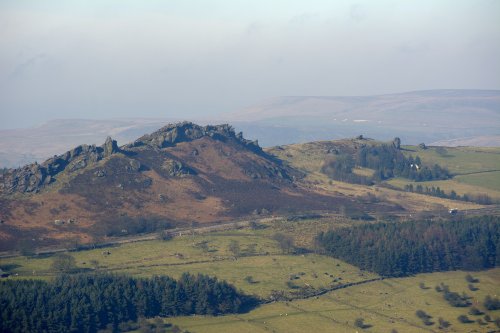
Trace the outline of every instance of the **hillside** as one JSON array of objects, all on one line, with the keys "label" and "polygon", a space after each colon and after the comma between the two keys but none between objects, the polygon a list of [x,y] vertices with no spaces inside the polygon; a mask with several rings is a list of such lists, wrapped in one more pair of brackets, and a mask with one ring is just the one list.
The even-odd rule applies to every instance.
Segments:
[{"label": "hillside", "polygon": [[[450,208],[475,209],[483,207],[474,203],[402,191],[408,183],[408,179],[393,178],[371,186],[330,179],[321,169],[326,160],[347,154],[354,156],[362,147],[379,147],[382,142],[362,138],[315,142],[262,149],[256,142],[245,139],[229,125],[201,126],[186,122],[166,126],[121,147],[110,137],[102,146],[82,145],[42,162],[4,171],[0,177],[0,223],[1,250],[43,247],[51,245],[72,246],[83,243],[104,242],[111,237],[125,237],[167,229],[186,228],[275,215],[284,216],[314,212],[354,215],[371,214],[381,216],[395,214],[430,211],[437,215],[446,213]],[[434,181],[449,184],[464,181],[460,187],[454,185],[453,189],[460,195],[470,192],[486,194],[495,200],[499,199],[495,181],[486,181],[484,177],[495,177],[497,171],[492,169],[498,160],[495,148],[470,150],[449,147],[450,157],[441,157],[432,147],[419,153],[425,163],[436,163],[450,168],[454,178]],[[370,177],[375,171],[368,168],[357,168],[352,171],[359,176]],[[459,175],[454,167],[458,162],[467,174]],[[408,146],[401,151],[405,154],[412,154],[412,148]],[[483,167],[465,161],[482,160]],[[452,188],[441,185],[448,193]]]},{"label": "hillside", "polygon": [[74,244],[101,241],[110,236],[124,236],[180,226],[214,223],[259,215],[276,214],[316,210],[337,210],[340,205],[371,210],[399,210],[398,205],[379,203],[357,203],[342,194],[326,193],[302,183],[303,173],[283,164],[280,160],[267,154],[254,142],[245,139],[228,125],[208,126],[203,127],[190,123],[168,125],[129,144],[118,147],[116,142],[109,137],[103,146],[83,145],[38,164],[36,163],[5,171],[0,178],[1,221],[0,231],[2,250],[23,246],[39,246],[54,243]]},{"label": "hillside", "polygon": [[[284,163],[306,174],[304,181],[329,193],[341,193],[355,198],[360,201],[384,201],[399,205],[409,212],[428,211],[440,212],[451,208],[470,209],[478,208],[481,206],[470,202],[454,200],[405,191],[405,185],[439,186],[449,194],[452,190],[461,195],[466,194],[470,196],[487,195],[494,201],[500,199],[500,186],[496,180],[498,172],[496,167],[500,162],[500,151],[496,148],[476,148],[459,147],[455,148],[427,147],[423,149],[416,146],[401,146],[400,153],[409,158],[419,156],[424,166],[432,167],[435,163],[448,169],[451,175],[450,179],[421,182],[415,182],[406,178],[391,178],[376,182],[371,186],[350,183],[332,179],[321,171],[326,162],[334,160],[342,156],[351,156],[354,161],[360,150],[369,147],[379,147],[384,144],[392,145],[392,143],[357,137],[359,138],[325,141],[321,141],[272,147],[265,149],[268,153],[284,161]],[[356,166],[352,171],[354,175],[370,178],[374,176],[375,170]],[[442,151],[448,152],[443,156]]]},{"label": "hillside", "polygon": [[[251,295],[253,309],[241,313],[236,307],[225,316],[212,316],[202,293],[189,293],[161,302],[172,306],[146,308],[140,298],[125,308],[138,309],[138,323],[124,322],[129,316],[120,317],[120,328],[163,327],[167,333],[177,327],[194,332],[266,331],[287,332],[303,331],[313,327],[319,332],[333,329],[340,332],[366,331],[435,332],[445,323],[455,332],[489,332],[500,326],[499,310],[486,308],[485,298],[498,290],[497,250],[490,244],[486,253],[482,248],[489,238],[495,245],[498,237],[498,217],[467,217],[450,215],[448,208],[464,209],[470,216],[488,213],[498,214],[498,206],[477,204],[403,191],[388,183],[402,179],[394,178],[365,185],[330,179],[323,171],[324,162],[344,156],[357,156],[363,149],[389,146],[401,156],[420,155],[422,165],[437,163],[449,169],[454,178],[439,181],[452,181],[456,178],[494,173],[500,155],[495,148],[452,148],[400,146],[395,141],[383,142],[361,137],[332,141],[313,142],[262,149],[253,141],[247,140],[228,125],[199,126],[189,122],[166,126],[121,147],[109,137],[103,146],[81,146],[43,162],[8,171],[1,177],[3,250],[19,249],[23,255],[0,256],[0,265],[5,281],[3,290],[9,303],[4,312],[17,307],[27,311],[25,315],[11,316],[10,325],[17,327],[24,316],[39,318],[13,290],[23,291],[34,285],[43,290],[61,282],[57,277],[61,272],[69,273],[70,281],[90,282],[117,276],[130,282],[141,281],[141,291],[159,281],[191,281],[195,279],[229,282],[230,301]],[[414,265],[411,272],[397,270],[401,262],[398,255],[411,257],[423,266]],[[466,307],[455,307],[445,297],[449,294],[471,299]],[[75,294],[66,292],[50,309],[75,300]],[[201,305],[184,312],[177,311],[180,300]],[[354,173],[369,177],[376,173],[375,169],[355,167]],[[66,251],[62,247],[94,242],[101,243]],[[483,272],[439,271],[492,268]],[[82,315],[77,311],[75,316],[58,318],[63,323]],[[431,317],[419,318],[419,311],[424,311]],[[414,252],[416,243],[426,251]],[[155,234],[133,236],[153,230]],[[478,254],[487,256],[487,260],[478,260]],[[464,322],[459,317],[465,315],[471,320]],[[470,185],[480,192],[485,187]],[[116,290],[107,283],[99,286]],[[44,319],[32,321],[43,326]],[[37,304],[36,310],[49,308]],[[438,289],[450,288],[445,294]],[[149,297],[153,304],[161,303]],[[193,313],[197,316],[180,316]]]}]

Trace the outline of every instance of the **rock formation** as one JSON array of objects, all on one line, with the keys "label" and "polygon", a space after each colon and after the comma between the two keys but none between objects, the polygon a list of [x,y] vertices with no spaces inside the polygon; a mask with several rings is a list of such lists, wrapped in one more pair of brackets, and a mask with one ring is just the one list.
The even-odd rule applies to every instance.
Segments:
[{"label": "rock formation", "polygon": [[171,147],[178,143],[192,141],[207,136],[220,141],[233,140],[253,151],[257,153],[263,153],[262,149],[259,146],[257,141],[255,141],[244,139],[242,133],[235,133],[233,127],[227,124],[217,125],[200,126],[189,122],[183,122],[176,124],[170,124],[150,134],[145,135],[130,144],[125,146],[127,148],[138,147],[146,145],[161,148]]},{"label": "rock formation", "polygon": [[72,173],[91,165],[119,151],[116,141],[108,137],[103,145],[99,147],[94,145],[81,145],[65,153],[48,159],[40,165],[36,162],[16,169],[10,169],[0,175],[0,193],[10,194],[15,193],[25,193],[38,192],[46,186],[54,182],[59,174],[64,171]]},{"label": "rock formation", "polygon": [[[255,169],[250,168],[244,172],[253,179],[266,178],[290,179],[286,171],[274,163],[274,159],[263,151],[256,141],[244,139],[242,133],[236,133],[229,124],[201,126],[188,122],[166,125],[155,132],[143,136],[131,143],[119,148],[116,141],[108,137],[102,146],[88,145],[81,145],[65,153],[48,159],[41,164],[33,163],[17,169],[10,169],[0,174],[0,194],[29,193],[36,193],[56,181],[59,176],[63,173],[73,178],[89,168],[94,178],[105,178],[113,171],[100,168],[92,169],[100,161],[120,152],[127,160],[127,171],[138,172],[142,164],[131,157],[139,152],[160,151],[166,148],[173,147],[180,143],[193,141],[205,137],[221,142],[235,144],[265,158],[271,164]],[[197,174],[196,170],[192,168],[183,161],[178,160],[173,157],[159,157],[153,154],[153,160],[148,162],[152,168],[157,162],[161,164],[158,172],[167,177],[180,177]],[[191,156],[199,156],[199,151],[195,149],[191,152]]]}]

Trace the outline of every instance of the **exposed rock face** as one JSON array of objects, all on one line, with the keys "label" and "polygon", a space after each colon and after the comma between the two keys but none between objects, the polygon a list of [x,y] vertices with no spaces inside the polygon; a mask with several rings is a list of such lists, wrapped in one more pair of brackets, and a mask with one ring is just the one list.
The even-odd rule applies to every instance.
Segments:
[{"label": "exposed rock face", "polygon": [[20,193],[38,192],[44,187],[54,182],[57,175],[64,171],[71,173],[77,171],[95,163],[102,159],[111,155],[119,151],[116,141],[108,137],[104,145],[99,147],[94,145],[81,145],[63,154],[48,159],[41,164],[35,163],[19,168],[10,170],[0,175],[0,193],[12,194],[17,192]]},{"label": "exposed rock face", "polygon": [[179,177],[190,174],[195,174],[195,171],[194,171],[179,161],[168,159],[164,161],[162,165],[162,169],[166,171],[169,176],[174,177]]},{"label": "exposed rock face", "polygon": [[244,173],[253,179],[271,178],[278,179],[285,179],[289,181],[290,177],[286,172],[286,171],[278,167],[274,166],[264,166],[262,170],[256,170],[253,168],[249,168],[244,170]]},{"label": "exposed rock face", "polygon": [[46,168],[42,167],[39,164],[35,163],[33,164],[24,166],[24,167],[6,173],[1,176],[2,183],[0,183],[0,188],[4,191],[11,193],[16,191],[23,192],[36,192],[43,183],[52,181],[50,177]]},{"label": "exposed rock face", "polygon": [[108,136],[103,146],[104,153],[104,157],[107,157],[119,151],[119,149],[117,145],[117,142],[110,137]]},{"label": "exposed rock face", "polygon": [[[261,167],[245,168],[244,172],[253,179],[269,178],[290,179],[286,171],[270,162],[271,157],[264,152],[256,141],[245,140],[241,132],[237,134],[229,124],[201,126],[188,122],[170,124],[152,133],[143,136],[132,143],[119,148],[117,142],[108,137],[102,146],[88,145],[81,145],[63,154],[52,157],[41,164],[34,163],[21,168],[8,170],[0,175],[0,194],[27,193],[36,193],[52,183],[56,182],[61,173],[68,175],[84,173],[88,167],[94,178],[107,179],[113,172],[100,167],[94,171],[92,167],[101,160],[119,152],[123,153],[127,161],[125,167],[127,172],[138,172],[142,167],[140,162],[132,157],[140,151],[145,169],[154,168],[157,163],[158,172],[166,177],[182,177],[188,175],[196,175],[197,171],[181,161],[169,155],[168,157],[156,155],[157,152],[165,148],[173,147],[182,142],[188,142],[207,137],[220,142],[235,144],[264,157],[271,164]],[[194,157],[198,156],[200,153],[196,148],[189,154]],[[145,156],[151,155],[151,161]]]},{"label": "exposed rock face", "polygon": [[233,140],[253,151],[259,153],[263,153],[257,142],[244,139],[242,133],[235,133],[234,129],[229,124],[201,126],[188,122],[183,122],[176,124],[170,124],[151,134],[145,135],[140,138],[133,143],[126,146],[128,148],[137,147],[145,145],[161,148],[171,147],[178,143],[192,141],[207,136],[220,141]]}]

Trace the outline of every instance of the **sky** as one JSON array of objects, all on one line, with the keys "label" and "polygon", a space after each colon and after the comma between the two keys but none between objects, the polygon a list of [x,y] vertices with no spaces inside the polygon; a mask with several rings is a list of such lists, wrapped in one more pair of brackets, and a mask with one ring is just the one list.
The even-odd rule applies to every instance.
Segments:
[{"label": "sky", "polygon": [[50,1],[0,0],[0,129],[34,126],[50,119],[67,118],[168,117],[178,118],[189,117],[208,118],[228,112],[234,112],[272,97],[283,96],[316,96],[371,95],[430,89],[500,89],[500,1],[492,0],[379,0],[375,1],[287,0],[166,0],[160,1],[94,0]]}]

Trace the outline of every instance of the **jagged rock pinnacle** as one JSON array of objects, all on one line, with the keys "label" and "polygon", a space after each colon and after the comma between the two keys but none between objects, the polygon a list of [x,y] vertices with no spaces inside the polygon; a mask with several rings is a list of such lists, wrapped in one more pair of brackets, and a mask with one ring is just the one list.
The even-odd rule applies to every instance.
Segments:
[{"label": "jagged rock pinnacle", "polygon": [[114,153],[118,152],[119,150],[118,146],[116,141],[114,140],[109,136],[108,136],[103,146],[104,152],[104,157],[107,157]]}]

